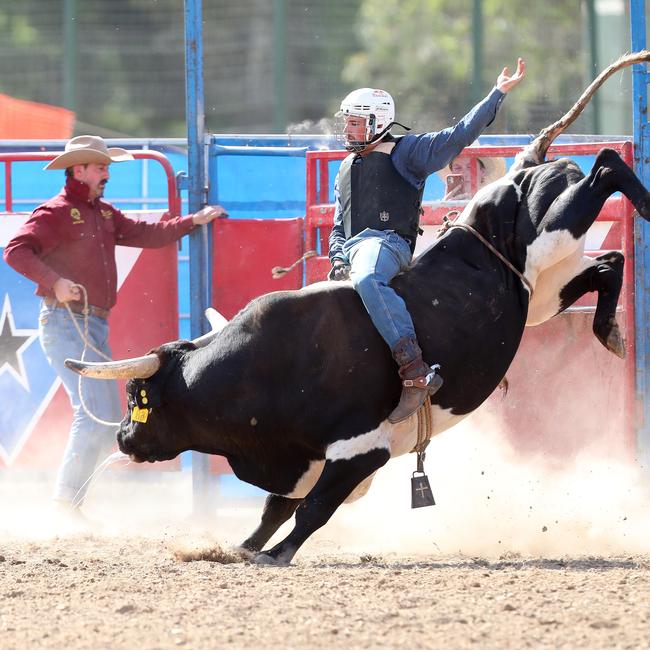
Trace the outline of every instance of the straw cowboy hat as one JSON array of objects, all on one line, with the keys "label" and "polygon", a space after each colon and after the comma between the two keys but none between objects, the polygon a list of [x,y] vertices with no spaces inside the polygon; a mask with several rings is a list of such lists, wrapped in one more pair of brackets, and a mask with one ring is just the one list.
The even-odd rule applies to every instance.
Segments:
[{"label": "straw cowboy hat", "polygon": [[[486,157],[478,157],[485,170],[485,184],[489,183],[505,175],[507,170],[506,160],[502,157]],[[449,166],[447,166],[435,173],[445,182],[447,175],[451,174]]]},{"label": "straw cowboy hat", "polygon": [[108,148],[102,137],[86,135],[82,135],[71,139],[66,143],[64,151],[45,166],[44,170],[53,170],[66,169],[73,166],[93,163],[104,164],[134,160],[133,156],[126,150],[118,147]]}]

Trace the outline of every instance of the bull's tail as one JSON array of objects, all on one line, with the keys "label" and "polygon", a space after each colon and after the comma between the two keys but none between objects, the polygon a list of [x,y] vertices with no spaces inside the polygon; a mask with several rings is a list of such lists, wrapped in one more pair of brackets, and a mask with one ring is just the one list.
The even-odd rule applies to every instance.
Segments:
[{"label": "bull's tail", "polygon": [[528,166],[532,164],[539,164],[544,161],[548,149],[557,136],[573,123],[582,112],[595,93],[609,77],[619,70],[634,64],[650,61],[650,51],[644,50],[639,52],[624,55],[601,72],[586,89],[578,100],[568,112],[560,119],[544,129],[540,133],[517,157],[520,166]]}]

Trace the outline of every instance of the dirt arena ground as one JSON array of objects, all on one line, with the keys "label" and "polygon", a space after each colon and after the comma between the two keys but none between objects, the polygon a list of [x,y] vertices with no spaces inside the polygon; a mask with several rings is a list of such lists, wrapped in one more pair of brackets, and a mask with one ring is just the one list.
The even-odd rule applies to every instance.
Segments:
[{"label": "dirt arena ground", "polygon": [[344,508],[300,550],[291,568],[259,566],[235,559],[229,549],[255,526],[261,501],[220,502],[213,519],[201,528],[191,523],[188,477],[151,473],[146,480],[106,474],[97,481],[84,509],[96,523],[91,531],[66,530],[56,523],[44,500],[44,486],[19,476],[0,481],[0,648],[139,648],[315,648],[525,648],[650,648],[650,515],[647,472],[609,460],[577,459],[568,470],[550,472],[537,463],[516,461],[495,446],[467,432],[433,441],[427,468],[437,501],[436,507],[411,511],[409,507],[409,481],[414,458],[399,459],[381,473],[366,498]]}]

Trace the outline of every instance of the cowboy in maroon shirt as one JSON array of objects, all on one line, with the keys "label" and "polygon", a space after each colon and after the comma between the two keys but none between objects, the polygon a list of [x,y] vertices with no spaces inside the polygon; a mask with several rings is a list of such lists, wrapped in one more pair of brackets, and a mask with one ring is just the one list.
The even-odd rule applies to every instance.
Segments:
[{"label": "cowboy in maroon shirt", "polygon": [[121,148],[107,148],[103,140],[94,136],[79,136],[71,140],[66,146],[65,152],[50,162],[44,169],[66,169],[66,184],[57,196],[37,208],[8,244],[4,252],[4,260],[17,271],[37,283],[36,294],[62,303],[81,300],[80,290],[75,284],[82,284],[87,288],[89,304],[106,311],[116,303],[117,275],[114,251],[116,245],[152,248],[162,247],[189,233],[195,226],[209,223],[212,219],[227,215],[221,206],[209,206],[190,216],[173,218],[153,224],[130,218],[101,198],[109,178],[109,163],[133,160],[132,154]]},{"label": "cowboy in maroon shirt", "polygon": [[[95,423],[81,407],[76,376],[63,365],[65,357],[80,358],[84,345],[74,328],[64,304],[69,306],[83,327],[83,299],[79,285],[86,287],[89,310],[87,318],[90,343],[109,357],[107,316],[116,301],[117,277],[115,245],[151,248],[162,247],[189,233],[195,227],[227,215],[221,206],[207,207],[192,215],[152,223],[130,218],[102,199],[111,163],[133,160],[133,156],[122,148],[108,148],[102,138],[94,136],[79,136],[67,142],[63,153],[50,162],[44,169],[66,170],[66,184],[59,194],[36,209],[4,249],[4,259],[13,268],[37,284],[36,294],[43,297],[39,321],[39,337],[48,360],[62,380],[70,398],[74,414],[68,442],[55,487],[54,498],[61,512],[80,518],[76,508],[83,500],[87,479],[92,473],[100,456],[108,451],[114,442],[115,428]],[[122,419],[116,382],[85,382],[83,389],[84,400],[100,419],[114,421]],[[91,360],[92,351],[84,358]]]}]

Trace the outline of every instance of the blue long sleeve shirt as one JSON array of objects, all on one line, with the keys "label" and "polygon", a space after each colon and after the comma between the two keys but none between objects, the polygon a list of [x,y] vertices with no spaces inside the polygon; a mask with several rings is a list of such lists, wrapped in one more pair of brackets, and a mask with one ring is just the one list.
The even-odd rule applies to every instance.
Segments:
[{"label": "blue long sleeve shirt", "polygon": [[[407,134],[401,138],[399,144],[393,148],[390,154],[392,162],[399,173],[416,188],[421,188],[429,175],[447,166],[463,149],[471,144],[495,118],[499,107],[506,95],[495,87],[486,97],[475,106],[455,125],[440,131],[421,134]],[[343,244],[346,240],[344,229],[337,174],[334,188],[335,206],[334,223],[329,239],[329,260],[339,259],[347,261],[342,251]]]}]

